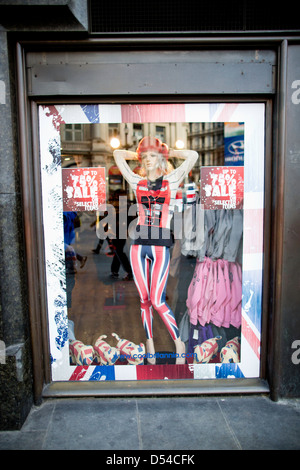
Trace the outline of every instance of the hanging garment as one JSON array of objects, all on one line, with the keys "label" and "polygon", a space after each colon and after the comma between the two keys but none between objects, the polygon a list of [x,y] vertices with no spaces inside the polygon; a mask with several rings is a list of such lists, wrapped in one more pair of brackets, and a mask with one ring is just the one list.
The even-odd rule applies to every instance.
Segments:
[{"label": "hanging garment", "polygon": [[189,339],[190,329],[190,323],[189,319],[188,310],[186,310],[179,324],[179,335],[181,339],[184,343],[188,343]]},{"label": "hanging garment", "polygon": [[206,257],[203,262],[197,261],[193,278],[189,286],[186,304],[187,306],[191,324],[204,326],[211,323],[219,327],[229,328],[231,325],[238,329],[241,324],[242,279],[241,278],[241,268],[238,263],[234,263],[221,259],[214,261]]},{"label": "hanging garment", "polygon": [[199,261],[203,261],[205,256],[209,257],[214,260],[222,258],[228,261],[233,262],[237,261],[242,242],[243,226],[243,210],[204,210],[204,241],[202,247],[198,252],[197,258],[198,256]]},{"label": "hanging garment", "polygon": [[223,257],[224,247],[227,241],[229,232],[231,231],[232,223],[232,215],[231,211],[227,210],[216,210],[216,222],[213,233],[212,242],[212,252],[210,253],[210,257],[215,260]]},{"label": "hanging garment", "polygon": [[228,340],[227,339],[227,333],[223,327],[217,327],[214,325],[212,325],[213,338],[214,337],[221,337],[221,339],[219,342],[219,350],[221,350],[226,344]]},{"label": "hanging garment", "polygon": [[197,197],[196,203],[185,207],[183,218],[183,230],[181,244],[181,253],[185,256],[189,255],[197,257],[199,253],[203,246],[205,240],[205,236],[204,211],[200,203],[200,199],[201,198]]},{"label": "hanging garment", "polygon": [[190,319],[191,324],[196,325],[198,320],[198,313],[197,306],[202,294],[202,288],[203,280],[201,272],[206,263],[197,261],[196,264],[193,277],[188,290],[187,299],[186,304],[189,311]]},{"label": "hanging garment", "polygon": [[213,291],[214,271],[214,262],[207,258],[206,257],[205,267],[205,271],[206,272],[202,271],[204,279],[203,286],[203,292],[199,303],[198,304],[198,320],[200,324],[204,326],[205,324],[210,322],[210,311]]},{"label": "hanging garment", "polygon": [[242,292],[242,283],[240,278],[238,264],[231,262],[229,265],[229,275],[231,283],[231,303],[230,301],[231,313],[230,324],[237,328],[239,328],[241,324],[241,314]]},{"label": "hanging garment", "polygon": [[202,246],[198,252],[197,256],[199,261],[204,261],[205,257],[205,256],[209,256],[209,253],[213,252],[212,251],[212,247],[213,233],[216,220],[216,211],[214,210],[204,210],[204,241]]},{"label": "hanging garment", "polygon": [[217,281],[216,285],[214,289],[214,294],[216,297],[216,299],[212,309],[210,320],[213,324],[220,327],[223,325],[225,311],[224,313],[224,304],[226,300],[227,296],[227,292],[225,282],[223,270],[223,260],[216,260],[217,277]]},{"label": "hanging garment", "polygon": [[224,317],[222,325],[224,327],[229,328],[231,319],[231,284],[229,274],[229,270],[228,261],[224,260],[223,261],[223,271],[225,283],[226,294],[226,299],[224,303]]},{"label": "hanging garment", "polygon": [[232,210],[233,213],[232,218],[232,226],[229,237],[226,244],[224,248],[224,253],[223,258],[231,262],[235,262],[236,261],[239,248],[242,239],[243,229],[243,210]]}]

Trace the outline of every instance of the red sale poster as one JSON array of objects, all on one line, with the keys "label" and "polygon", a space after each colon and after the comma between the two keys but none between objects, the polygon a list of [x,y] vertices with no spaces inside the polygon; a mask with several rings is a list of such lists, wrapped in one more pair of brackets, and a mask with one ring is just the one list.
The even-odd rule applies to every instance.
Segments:
[{"label": "red sale poster", "polygon": [[229,167],[201,167],[201,203],[204,207],[204,209],[243,209],[244,187],[244,167]]},{"label": "red sale poster", "polygon": [[94,167],[92,168],[62,168],[62,175],[63,201],[63,211],[81,211],[104,210],[105,208],[106,197],[105,174],[105,167]]}]

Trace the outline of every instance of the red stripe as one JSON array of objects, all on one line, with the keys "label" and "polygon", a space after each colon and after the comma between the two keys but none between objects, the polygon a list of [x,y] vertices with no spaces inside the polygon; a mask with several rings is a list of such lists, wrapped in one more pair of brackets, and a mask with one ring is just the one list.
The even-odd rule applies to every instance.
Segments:
[{"label": "red stripe", "polygon": [[169,313],[166,313],[165,315],[167,318],[170,324],[171,324],[177,328],[177,324],[175,319],[173,315]]},{"label": "red stripe", "polygon": [[146,105],[121,105],[122,121],[127,123],[132,122],[140,123],[149,122],[185,122],[185,104],[148,104]]},{"label": "red stripe", "polygon": [[146,307],[148,308],[142,309],[142,320],[144,328],[145,329],[147,334],[147,338],[151,338],[153,337],[152,328],[152,315],[150,307]]},{"label": "red stripe", "polygon": [[260,359],[260,341],[259,339],[249,325],[244,317],[242,315],[242,334],[247,341],[254,352],[258,359]]},{"label": "red stripe", "polygon": [[49,106],[43,106],[43,107],[46,111],[48,107],[49,111],[46,114],[47,117],[52,116],[53,118],[53,124],[56,129],[56,130],[60,130],[60,127],[61,123],[64,123],[64,121],[62,117],[55,106],[53,105]]},{"label": "red stripe", "polygon": [[123,349],[125,348],[129,345],[127,344],[130,344],[130,342],[131,341],[127,340],[121,345],[120,350],[121,351],[125,350]]},{"label": "red stripe", "polygon": [[194,378],[193,373],[190,369],[188,365],[183,365],[167,364],[165,365],[154,365],[156,366],[144,365],[146,366],[141,365],[136,367],[137,380],[162,380],[167,378],[170,379],[189,379]]},{"label": "red stripe", "polygon": [[74,381],[81,380],[84,376],[89,366],[77,366],[74,371],[70,378],[69,379],[70,381]]},{"label": "red stripe", "polygon": [[138,287],[138,291],[140,295],[141,300],[147,301],[149,296],[148,295],[148,287],[146,283],[145,285],[145,281],[147,284],[147,279],[145,280],[141,271],[139,262],[140,258],[139,251],[141,249],[141,245],[132,245],[131,248],[131,263],[133,270],[135,278],[135,283]]},{"label": "red stripe", "polygon": [[[153,271],[152,271],[155,277],[154,280],[152,277],[152,286],[154,287],[155,291],[155,301],[156,299],[158,304],[160,304],[161,303],[162,293],[165,287],[166,282],[169,272],[169,262],[168,264],[164,274],[162,280],[157,279],[157,277],[160,273],[160,270],[163,264],[164,267],[166,255],[166,251],[165,249],[161,250],[159,250],[160,247],[153,246],[153,248],[155,252],[155,263]],[[152,300],[153,299],[153,295],[151,295]]]}]

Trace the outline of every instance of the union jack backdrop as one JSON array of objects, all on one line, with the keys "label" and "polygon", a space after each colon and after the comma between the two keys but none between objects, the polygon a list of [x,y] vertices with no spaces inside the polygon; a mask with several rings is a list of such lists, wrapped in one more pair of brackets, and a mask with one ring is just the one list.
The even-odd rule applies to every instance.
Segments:
[{"label": "union jack backdrop", "polygon": [[[263,252],[264,175],[264,121],[265,109],[262,103],[192,103],[186,104],[104,105],[56,105],[39,107],[41,176],[42,180],[47,288],[49,330],[52,372],[52,381],[66,380],[79,381],[174,379],[250,378],[259,377],[260,361],[262,300]],[[65,273],[63,267],[62,197],[60,157],[60,123],[83,123],[210,122],[245,122],[244,185],[243,273],[242,316],[242,326],[240,352],[241,361],[237,363],[224,363],[171,365],[84,365],[84,357],[82,365],[70,365],[69,354],[68,325],[65,285]]]}]

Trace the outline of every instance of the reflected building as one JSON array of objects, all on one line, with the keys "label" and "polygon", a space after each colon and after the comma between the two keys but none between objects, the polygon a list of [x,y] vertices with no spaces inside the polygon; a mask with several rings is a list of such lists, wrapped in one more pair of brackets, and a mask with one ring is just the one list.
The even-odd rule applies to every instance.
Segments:
[{"label": "reflected building", "polygon": [[[199,158],[189,177],[189,181],[193,181],[198,185],[200,178],[200,166],[224,166],[224,122],[201,122],[187,123],[172,123],[127,123],[75,124],[61,124],[62,167],[78,166],[83,167],[93,167],[104,166],[106,170],[107,180],[110,190],[118,189],[121,185],[126,190],[126,184],[115,165],[111,140],[116,137],[119,141],[119,147],[135,151],[139,142],[144,136],[149,135],[157,137],[164,142],[171,148],[179,148],[179,141],[183,148],[188,148],[198,152]],[[135,161],[129,161],[131,168],[138,171],[139,163]],[[175,167],[180,163],[171,158],[170,164]]]},{"label": "reflected building", "polygon": [[224,122],[202,122],[200,123],[188,123],[188,130],[187,143],[189,148],[198,152],[199,156],[199,166],[220,166],[224,165]]},{"label": "reflected building", "polygon": [[[113,156],[113,149],[111,145],[111,140],[116,137],[120,144],[118,148],[122,148],[135,151],[139,142],[144,136],[149,135],[157,137],[167,144],[171,148],[177,148],[178,142],[180,142],[183,148],[188,148],[188,143],[189,123],[130,123],[126,124],[122,123],[103,123],[99,124],[61,124],[61,147],[62,167],[66,168],[75,166],[86,167],[93,167],[104,166],[106,170],[107,180],[110,190],[118,189],[121,185],[125,189],[126,183],[118,172]],[[128,161],[133,171],[139,168],[139,162],[135,161]],[[173,158],[170,164],[176,167],[177,163]]]}]

